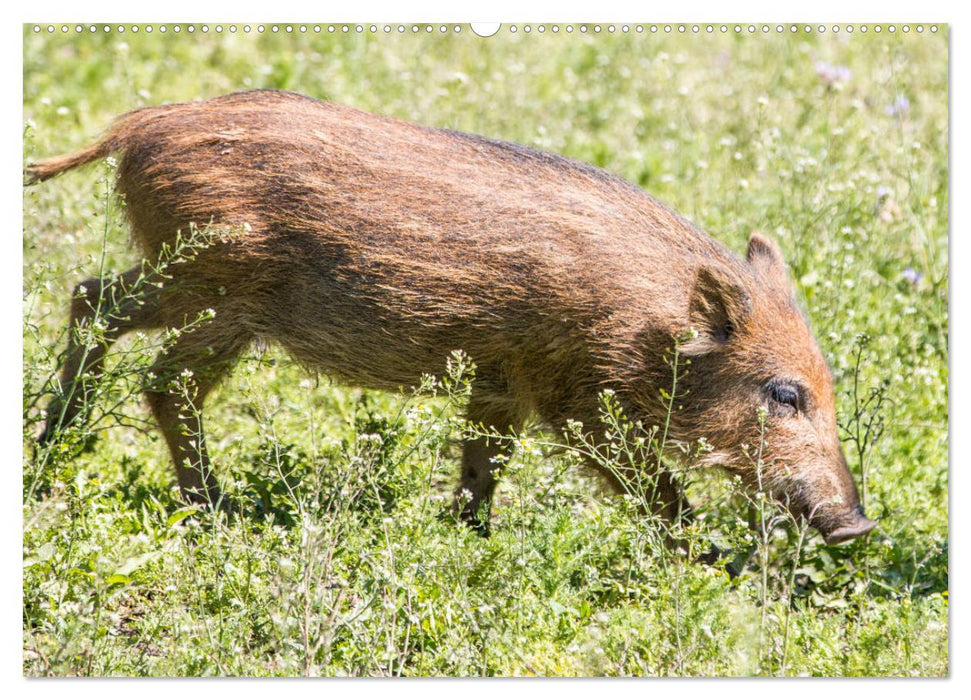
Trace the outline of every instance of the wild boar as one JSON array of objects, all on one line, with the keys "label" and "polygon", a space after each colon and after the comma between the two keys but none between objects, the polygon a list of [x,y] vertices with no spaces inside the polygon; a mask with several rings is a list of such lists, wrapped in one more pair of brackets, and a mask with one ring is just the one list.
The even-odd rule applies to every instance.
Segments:
[{"label": "wild boar", "polygon": [[[449,130],[424,127],[285,92],[248,91],[197,102],[140,109],[120,116],[98,143],[71,155],[44,160],[27,167],[28,184],[118,153],[117,189],[143,260],[157,260],[190,226],[234,229],[168,271],[170,278],[125,297],[144,268],[80,284],[70,310],[73,329],[89,324],[101,298],[126,299],[107,315],[106,343],[83,351],[73,332],[61,377],[69,399],[51,402],[43,441],[77,415],[86,393],[81,375],[97,376],[108,342],[134,329],[180,328],[204,309],[215,310],[214,318],[179,336],[155,361],[157,376],[191,370],[188,392],[150,386],[146,398],[172,453],[184,498],[211,503],[220,499],[197,416],[207,395],[254,338],[278,343],[300,363],[359,386],[388,390],[416,384],[423,373],[441,373],[448,348],[461,348],[478,364],[466,417],[502,431],[519,430],[530,415],[555,429],[574,418],[592,431],[599,425],[599,395],[609,387],[627,414],[647,425],[662,423],[667,412],[658,390],[672,381],[664,353],[676,335],[695,330],[679,351],[691,361],[668,435],[677,442],[708,441],[706,462],[739,474],[751,486],[757,481],[754,463],[742,445],[762,444],[762,485],[834,543],[863,535],[876,525],[864,515],[838,439],[831,375],[788,283],[785,265],[776,244],[753,233],[744,260],[640,189],[591,165],[518,145]],[[485,526],[496,477],[492,460],[502,445],[473,438],[464,445],[458,494],[462,518]],[[670,520],[689,510],[675,477],[660,473],[658,511]]]}]

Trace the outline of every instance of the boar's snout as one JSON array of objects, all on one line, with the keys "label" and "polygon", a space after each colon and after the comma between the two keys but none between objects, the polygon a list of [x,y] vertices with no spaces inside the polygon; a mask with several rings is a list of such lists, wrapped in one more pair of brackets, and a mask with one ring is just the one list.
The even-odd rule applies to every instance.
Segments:
[{"label": "boar's snout", "polygon": [[862,508],[858,506],[834,524],[828,521],[813,523],[820,531],[828,545],[843,543],[869,533],[876,526],[876,522],[867,518]]}]

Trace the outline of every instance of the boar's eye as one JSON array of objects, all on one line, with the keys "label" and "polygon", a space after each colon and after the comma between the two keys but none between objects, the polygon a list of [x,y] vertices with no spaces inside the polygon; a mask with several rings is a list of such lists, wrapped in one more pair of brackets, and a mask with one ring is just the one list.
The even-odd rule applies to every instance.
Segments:
[{"label": "boar's eye", "polygon": [[769,398],[776,404],[781,407],[787,407],[783,410],[787,410],[798,411],[800,403],[800,391],[798,386],[794,383],[783,381],[773,381],[767,387]]}]

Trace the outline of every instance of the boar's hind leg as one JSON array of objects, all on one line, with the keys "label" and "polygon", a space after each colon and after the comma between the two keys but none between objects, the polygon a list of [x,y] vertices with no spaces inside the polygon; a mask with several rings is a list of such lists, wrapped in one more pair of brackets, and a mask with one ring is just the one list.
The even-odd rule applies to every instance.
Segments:
[{"label": "boar's hind leg", "polygon": [[52,441],[60,429],[75,420],[87,405],[103,371],[104,357],[110,345],[122,335],[130,330],[157,327],[159,305],[157,288],[146,284],[143,269],[139,266],[113,278],[91,278],[78,285],[72,298],[68,343],[63,362],[60,381],[61,393],[52,398],[47,408],[47,417],[44,430],[37,440],[42,444]]},{"label": "boar's hind leg", "polygon": [[[456,493],[456,510],[463,521],[482,535],[488,536],[490,504],[496,483],[499,465],[492,461],[502,450],[509,447],[509,440],[484,438],[465,441],[463,451],[460,483]],[[487,431],[504,435],[519,430],[523,421],[505,401],[489,401],[473,386],[466,419],[471,423],[483,425]]]},{"label": "boar's hind leg", "polygon": [[228,503],[222,501],[218,485],[211,471],[203,429],[202,408],[206,396],[227,373],[251,338],[238,324],[228,324],[217,315],[216,319],[181,335],[171,346],[159,354],[152,369],[156,379],[145,391],[150,407],[172,454],[182,495],[189,502],[227,507]]}]

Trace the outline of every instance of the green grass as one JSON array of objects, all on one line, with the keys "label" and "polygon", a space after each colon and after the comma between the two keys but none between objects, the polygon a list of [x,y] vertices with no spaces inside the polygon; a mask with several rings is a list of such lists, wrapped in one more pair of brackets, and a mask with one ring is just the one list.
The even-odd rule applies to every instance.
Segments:
[{"label": "green grass", "polygon": [[[559,152],[603,167],[640,185],[739,252],[753,229],[779,240],[815,331],[837,378],[838,409],[848,460],[879,528],[864,540],[834,548],[793,524],[759,527],[761,516],[778,517],[716,474],[695,478],[689,488],[701,516],[688,541],[731,546],[743,571],[737,579],[656,546],[657,525],[574,466],[576,455],[546,447],[559,437],[534,433],[512,453],[494,508],[492,538],[483,539],[444,518],[457,470],[463,380],[396,395],[367,392],[310,376],[274,348],[253,350],[206,406],[210,444],[221,480],[266,514],[232,520],[187,509],[179,500],[167,452],[138,396],[138,375],[162,340],[131,337],[118,345],[86,430],[34,455],[33,445],[50,392],[73,286],[87,277],[132,266],[120,205],[109,197],[110,168],[95,166],[24,191],[24,472],[23,667],[25,675],[948,675],[948,99],[946,34],[665,35],[501,33],[485,41],[468,33],[282,34],[37,33],[24,29],[24,162],[88,144],[118,113],[138,106],[208,97],[243,88],[283,88],[426,124],[461,129]],[[833,84],[822,65],[847,67],[849,74]],[[92,451],[79,449],[90,432],[99,438]]]}]

